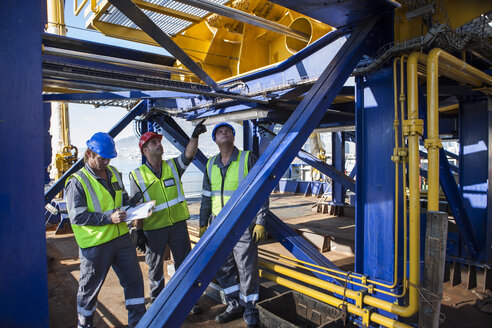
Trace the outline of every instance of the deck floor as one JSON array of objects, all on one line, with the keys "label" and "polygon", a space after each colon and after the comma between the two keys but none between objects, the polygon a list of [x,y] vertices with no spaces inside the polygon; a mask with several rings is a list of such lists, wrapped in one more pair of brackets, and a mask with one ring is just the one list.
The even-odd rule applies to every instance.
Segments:
[{"label": "deck floor", "polygon": [[[317,198],[313,197],[272,195],[270,199],[270,209],[290,226],[300,232],[322,236],[328,236],[332,243],[332,250],[322,253],[336,265],[345,270],[352,270],[354,262],[353,250],[355,229],[355,222],[353,218],[345,217],[332,217],[326,214],[313,213],[312,208],[316,205]],[[77,327],[76,312],[76,297],[79,273],[79,262],[78,248],[72,233],[55,235],[53,231],[47,231],[48,276],[50,327],[59,328]],[[474,300],[471,291],[464,290],[460,286],[452,287],[447,286],[444,293],[443,310],[446,314],[448,319],[441,327],[457,327],[456,322],[462,322],[459,327],[481,327],[492,326],[492,316],[477,311],[472,302],[458,303],[464,300]],[[123,291],[114,272],[111,269],[99,295],[96,313],[94,320],[96,327],[124,327],[127,323],[127,313],[124,303]],[[203,294],[199,302],[203,310],[202,314],[189,315],[182,326],[187,328],[196,327],[214,327],[219,326],[225,328],[245,327],[245,322],[241,319],[222,325],[216,324],[213,317],[225,310],[226,306]],[[261,243],[260,248],[260,257],[269,252],[290,256],[289,252],[272,238]],[[190,201],[189,206],[192,219],[188,221],[190,233],[195,235],[198,225],[199,201]],[[144,279],[145,293],[146,300],[149,301],[148,270],[143,254],[139,254],[138,258]],[[166,276],[166,281],[171,277]]]}]

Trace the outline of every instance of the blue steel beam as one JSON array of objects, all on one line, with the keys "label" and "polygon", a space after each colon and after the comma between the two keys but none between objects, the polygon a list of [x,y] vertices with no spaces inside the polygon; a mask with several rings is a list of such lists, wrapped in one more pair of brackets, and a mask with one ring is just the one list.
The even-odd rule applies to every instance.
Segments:
[{"label": "blue steel beam", "polygon": [[357,23],[365,19],[370,19],[370,18],[392,10],[401,6],[398,2],[385,0],[373,0],[369,3],[365,0],[324,1],[314,0],[273,0],[271,1],[282,6],[296,11],[310,17],[337,28]]},{"label": "blue steel beam", "polygon": [[254,217],[302,146],[324,115],[324,111],[333,101],[361,57],[364,49],[363,44],[370,41],[367,38],[377,19],[373,19],[362,26],[358,26],[337,53],[303,101],[291,116],[277,136],[265,151],[205,233],[138,324],[138,327],[179,327],[206,287]]},{"label": "blue steel beam", "polygon": [[[144,113],[147,108],[147,101],[141,101],[131,110],[112,128],[108,132],[113,138],[117,136],[135,117]],[[45,192],[45,204],[50,203],[53,198],[57,194],[64,188],[65,182],[68,177],[84,166],[83,157],[75,163],[65,174],[50,187],[48,191]]]},{"label": "blue steel beam", "polygon": [[440,182],[453,214],[456,224],[463,239],[465,247],[474,255],[477,253],[478,249],[477,240],[465,206],[457,185],[451,170],[450,165],[443,149],[440,148],[439,160],[440,174]]},{"label": "blue steel beam", "polygon": [[[350,174],[349,173],[349,178],[354,179],[357,174],[357,166],[355,165],[352,170]],[[353,190],[354,192],[356,191],[354,190]],[[354,182],[355,184],[355,179]]]},{"label": "blue steel beam", "polygon": [[232,94],[218,93],[195,88],[195,85],[191,85],[189,89],[167,86],[163,86],[164,91],[131,91],[109,92],[83,93],[50,94],[43,95],[43,101],[78,101],[101,100],[126,99],[152,99],[175,98],[195,98],[195,95],[201,95],[213,98],[228,98],[257,104],[257,103],[266,105],[269,101],[266,99],[258,97],[254,98]]},{"label": "blue steel beam", "polygon": [[168,36],[138,7],[130,0],[108,0],[112,4],[139,27],[147,34],[179,61],[199,78],[208,85],[215,91],[222,91],[221,87],[204,71],[199,67],[197,63],[193,60]]},{"label": "blue steel beam", "polygon": [[51,47],[59,49],[63,49],[85,53],[118,58],[142,62],[168,66],[173,66],[176,61],[176,59],[170,56],[163,55],[142,51],[111,45],[93,42],[85,40],[56,35],[48,33],[42,33],[42,42],[44,47]]},{"label": "blue steel beam", "polygon": [[[190,139],[188,136],[174,119],[170,116],[161,114],[154,115],[149,118],[158,124],[158,125],[162,127],[164,137],[172,143],[180,152],[184,152],[188,143]],[[193,160],[193,162],[204,174],[206,169],[207,157],[198,149],[196,154]]]},{"label": "blue steel beam", "polygon": [[[345,139],[344,132],[333,132],[332,135],[332,162],[334,166],[338,171],[343,172],[345,165]],[[343,204],[345,203],[345,191],[342,185],[335,180],[335,183],[332,184],[332,199],[334,203]],[[355,186],[354,186],[352,190],[355,190]]]},{"label": "blue steel beam", "polygon": [[334,167],[322,161],[315,156],[303,150],[298,152],[297,157],[306,163],[312,166],[317,169],[322,173],[328,176],[338,183],[342,186],[350,190],[355,192],[355,180],[352,178],[346,175],[342,172],[338,170]]},{"label": "blue steel beam", "polygon": [[39,97],[42,92],[41,59],[41,33],[43,29],[43,8],[45,1],[18,0],[20,1],[2,1],[0,18],[0,72],[0,92],[2,96],[2,108],[0,112],[0,140],[2,140],[2,158],[0,162],[0,250],[0,327],[50,327],[49,313],[46,238],[43,217],[42,191],[44,187],[44,144],[43,107]]},{"label": "blue steel beam", "polygon": [[[287,224],[270,211],[268,211],[266,221],[266,229],[275,239],[281,243],[283,247],[299,260],[314,264],[320,266],[336,270],[340,270],[339,268],[325,257],[313,246],[302,237],[291,229]],[[341,285],[338,280],[332,278],[320,273],[313,272],[318,278],[332,282]]]},{"label": "blue steel beam", "polygon": [[[322,161],[315,156],[301,149],[297,154],[297,157],[306,163],[310,165],[342,185],[344,187],[355,192],[355,181],[353,177],[349,177],[334,167]],[[256,126],[260,127],[266,132],[271,135],[276,136],[275,133],[261,126],[256,124]],[[353,172],[356,171],[354,167]]]},{"label": "blue steel beam", "polygon": [[[450,170],[456,173],[459,173],[459,167],[450,163],[449,164],[449,160],[448,163]],[[419,149],[419,153],[421,157],[427,159],[428,155],[426,151],[420,150]],[[458,156],[450,152],[443,150],[443,155],[446,156],[448,155],[446,154],[451,154],[451,156],[449,157]]]}]

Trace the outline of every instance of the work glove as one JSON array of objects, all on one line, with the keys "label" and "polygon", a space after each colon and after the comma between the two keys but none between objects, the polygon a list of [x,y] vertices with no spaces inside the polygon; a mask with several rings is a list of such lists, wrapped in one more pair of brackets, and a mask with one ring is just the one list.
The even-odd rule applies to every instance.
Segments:
[{"label": "work glove", "polygon": [[146,244],[147,246],[148,241],[144,233],[144,230],[142,229],[138,229],[137,232],[136,245],[136,249],[141,252],[144,253],[145,253],[146,249]]},{"label": "work glove", "polygon": [[204,119],[201,121],[196,125],[192,134],[192,138],[198,138],[199,135],[207,131],[206,126],[202,123],[206,120]]},{"label": "work glove", "polygon": [[207,229],[207,226],[201,226],[199,229],[199,237],[201,238]]},{"label": "work glove", "polygon": [[253,238],[256,244],[260,243],[258,242],[266,238],[266,230],[264,226],[257,224],[256,224],[253,230]]}]

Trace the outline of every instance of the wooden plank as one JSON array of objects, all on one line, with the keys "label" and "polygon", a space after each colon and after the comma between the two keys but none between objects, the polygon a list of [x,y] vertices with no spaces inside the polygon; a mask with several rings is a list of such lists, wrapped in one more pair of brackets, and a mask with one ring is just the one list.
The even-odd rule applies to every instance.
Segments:
[{"label": "wooden plank", "polygon": [[421,292],[419,319],[419,327],[439,327],[440,312],[442,295],[446,252],[448,217],[447,213],[429,211],[427,214],[427,225],[425,241],[425,256],[423,282]]}]

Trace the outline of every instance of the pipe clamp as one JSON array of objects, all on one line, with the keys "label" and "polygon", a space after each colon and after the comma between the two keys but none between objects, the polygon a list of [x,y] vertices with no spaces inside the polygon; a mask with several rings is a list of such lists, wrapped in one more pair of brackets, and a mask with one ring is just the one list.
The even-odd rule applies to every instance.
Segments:
[{"label": "pipe clamp", "polygon": [[422,119],[408,119],[403,121],[403,133],[405,136],[412,135],[416,135],[422,136],[423,134],[423,126],[424,124]]},{"label": "pipe clamp", "polygon": [[435,148],[442,148],[442,142],[440,138],[427,138],[424,143],[424,147],[428,149]]}]

